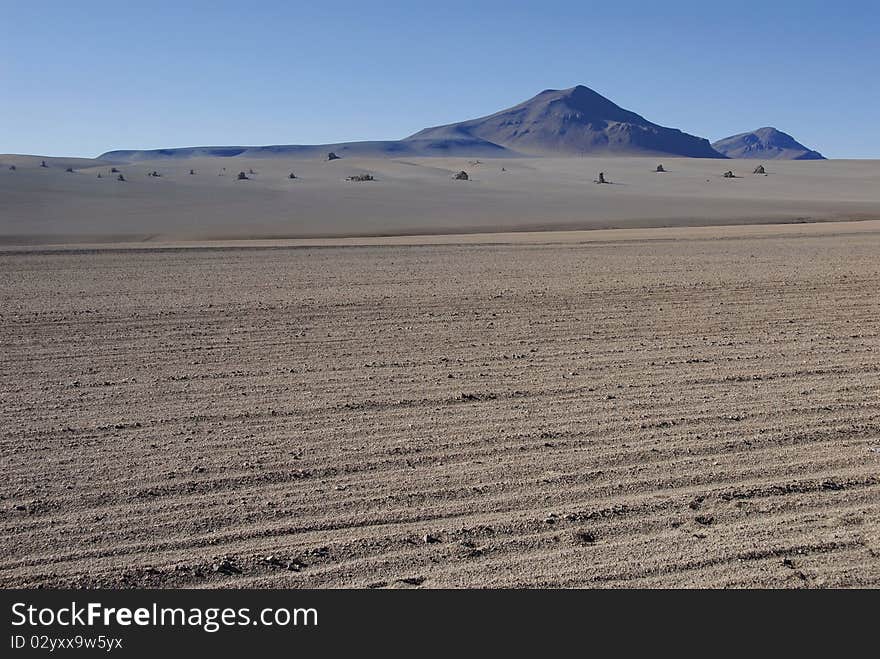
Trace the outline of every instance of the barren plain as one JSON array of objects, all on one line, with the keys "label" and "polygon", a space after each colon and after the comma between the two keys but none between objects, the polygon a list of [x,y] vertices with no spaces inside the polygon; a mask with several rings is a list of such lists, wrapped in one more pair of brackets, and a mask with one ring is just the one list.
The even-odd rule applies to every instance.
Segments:
[{"label": "barren plain", "polygon": [[528,235],[385,241],[111,249],[8,249],[0,254],[0,585],[39,587],[878,587],[880,578],[880,222],[659,229]]},{"label": "barren plain", "polygon": [[[686,158],[611,157],[466,159],[462,158],[343,158],[338,160],[274,158],[202,158],[125,163],[49,158],[44,169],[38,156],[0,156],[0,245],[320,238],[652,227],[668,227],[880,219],[880,160],[776,161],[765,163],[767,175],[754,175],[756,161]],[[601,171],[611,185],[593,184]],[[469,181],[452,180],[458,171],[466,171]],[[367,174],[375,180],[360,182],[346,180]],[[738,178],[723,178],[731,170]],[[654,171],[662,163],[666,172]]]}]

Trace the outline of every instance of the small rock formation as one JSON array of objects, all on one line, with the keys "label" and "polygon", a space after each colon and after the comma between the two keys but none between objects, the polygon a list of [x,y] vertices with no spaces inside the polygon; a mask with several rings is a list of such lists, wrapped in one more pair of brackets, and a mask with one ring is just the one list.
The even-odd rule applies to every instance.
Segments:
[{"label": "small rock formation", "polygon": [[333,152],[329,152],[327,156],[327,160],[330,161],[338,159],[341,159],[338,155]]},{"label": "small rock formation", "polygon": [[753,174],[766,174],[765,169],[763,165],[759,165],[753,170]]},{"label": "small rock formation", "polygon": [[578,544],[582,544],[589,545],[594,544],[597,540],[595,533],[591,531],[582,529],[580,530],[576,530],[572,532],[572,539]]},{"label": "small rock formation", "polygon": [[244,171],[240,171],[237,177],[237,180],[249,180],[249,179],[247,175]]},{"label": "small rock formation", "polygon": [[724,178],[736,178],[735,174],[730,170],[727,170],[723,175]]},{"label": "small rock formation", "polygon": [[123,174],[120,173],[117,178],[117,180],[121,182],[125,182],[126,180]]},{"label": "small rock formation", "polygon": [[356,182],[360,182],[373,181],[375,180],[373,176],[369,174],[363,174],[359,175],[349,176],[346,180]]},{"label": "small rock formation", "polygon": [[662,164],[658,164],[654,172],[661,173],[666,171],[663,165]]},{"label": "small rock formation", "polygon": [[453,177],[454,180],[465,180],[465,181],[469,180],[469,176],[466,172],[462,170],[455,174]]},{"label": "small rock formation", "polygon": [[242,570],[228,558],[223,558],[220,562],[213,564],[212,568],[214,572],[226,575],[230,575],[241,574]]}]

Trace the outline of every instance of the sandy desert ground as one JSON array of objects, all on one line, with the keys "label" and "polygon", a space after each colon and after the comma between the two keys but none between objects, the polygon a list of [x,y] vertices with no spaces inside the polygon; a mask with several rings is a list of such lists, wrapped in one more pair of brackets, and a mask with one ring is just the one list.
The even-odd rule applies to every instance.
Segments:
[{"label": "sandy desert ground", "polygon": [[[326,244],[80,250],[8,249],[0,254],[0,443],[0,586],[287,587],[677,586],[880,587],[880,221],[831,224],[617,231]],[[824,176],[783,194],[789,172],[815,163],[774,163],[769,178],[705,182],[703,162],[674,163],[668,175],[645,174],[663,208],[665,177],[688,170],[688,185],[725,190],[723,209],[819,207]],[[510,186],[510,205],[543,205],[495,172],[482,174],[450,203],[476,208],[484,186]],[[317,193],[306,198],[343,210],[362,203],[374,214],[390,201],[372,188],[342,185],[334,202]],[[863,165],[826,163],[842,169],[838,192],[852,185],[851,211],[872,200],[852,177]],[[72,200],[69,222],[103,203],[97,194]],[[628,188],[586,185],[584,193],[601,203]],[[115,184],[72,176],[59,182],[58,205],[67,186]],[[425,177],[426,165],[388,164],[401,176]],[[517,163],[509,177],[548,176],[547,171]],[[170,184],[138,178],[125,194]],[[547,208],[561,220],[574,196]],[[587,168],[558,186],[576,189]],[[292,200],[279,181],[264,188]],[[140,207],[163,203],[144,191]],[[216,172],[203,185],[215,191]],[[129,235],[125,217],[117,235]]]},{"label": "sandy desert ground", "polygon": [[[108,163],[87,160],[47,159],[48,168],[41,168],[37,156],[0,156],[0,245],[83,242],[197,240],[455,233],[541,229],[582,229],[868,219],[880,219],[880,161],[773,161],[766,163],[767,176],[752,175],[756,161],[670,158],[529,158],[507,159],[423,158],[404,159],[346,158],[329,163],[318,158],[294,160],[285,158],[164,160],[117,165],[127,182],[118,182]],[[370,173],[376,181],[359,183],[345,181],[347,176]],[[601,170],[614,185],[592,184]],[[470,181],[451,180],[459,169],[469,172]],[[721,174],[731,168],[740,178],[724,179]],[[248,181],[236,181],[238,171],[250,172]],[[659,162],[668,170],[665,174],[653,172]],[[155,170],[161,177],[146,176]],[[292,170],[298,179],[287,179]]]}]

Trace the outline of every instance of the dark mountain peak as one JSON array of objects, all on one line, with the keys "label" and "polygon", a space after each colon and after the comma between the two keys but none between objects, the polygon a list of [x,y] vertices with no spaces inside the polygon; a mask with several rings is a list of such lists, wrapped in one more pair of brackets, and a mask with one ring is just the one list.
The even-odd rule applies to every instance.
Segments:
[{"label": "dark mountain peak", "polygon": [[560,90],[547,89],[520,105],[527,107],[543,106],[574,111],[578,117],[586,119],[649,123],[642,117],[632,112],[625,110],[597,92],[583,85],[578,85],[571,88]]},{"label": "dark mountain peak", "polygon": [[599,93],[584,85],[578,85],[565,89],[546,89],[531,99],[532,100],[544,97],[549,97],[555,99],[570,101],[576,103],[586,103],[598,101],[612,103]]},{"label": "dark mountain peak", "polygon": [[731,158],[778,159],[801,160],[815,160],[824,158],[818,151],[812,150],[795,140],[792,136],[773,127],[763,127],[751,131],[731,136],[715,142],[712,146],[718,151]]},{"label": "dark mountain peak", "polygon": [[723,156],[712,149],[707,140],[655,124],[633,112],[622,108],[597,92],[583,85],[561,90],[547,89],[517,105],[485,117],[426,129],[406,139],[446,139],[465,135],[482,139],[522,153],[540,155],[580,155],[592,153],[613,153],[633,155],[663,154],[681,156],[719,158]]}]

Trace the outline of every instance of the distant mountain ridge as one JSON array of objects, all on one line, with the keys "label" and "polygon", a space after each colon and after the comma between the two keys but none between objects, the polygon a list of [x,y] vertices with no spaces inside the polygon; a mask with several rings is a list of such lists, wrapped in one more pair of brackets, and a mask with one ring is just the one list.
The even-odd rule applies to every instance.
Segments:
[{"label": "distant mountain ridge", "polygon": [[511,152],[503,147],[480,139],[464,137],[460,139],[435,140],[430,139],[407,141],[399,140],[354,142],[314,145],[230,146],[208,146],[145,150],[113,150],[105,153],[98,157],[103,160],[129,162],[144,160],[179,159],[205,157],[326,157],[331,151],[342,157],[416,157],[449,156],[497,157],[520,155]]},{"label": "distant mountain ridge", "polygon": [[482,157],[612,155],[648,155],[703,158],[824,159],[820,153],[809,149],[785,133],[769,127],[729,137],[711,144],[706,139],[653,123],[636,113],[623,108],[583,85],[561,90],[548,89],[517,105],[484,117],[424,129],[402,140],[364,141],[316,145],[226,146],[206,146],[162,149],[109,151],[98,157],[105,160],[124,162],[129,161],[207,157],[326,157],[330,151],[342,157],[415,157],[422,156]]},{"label": "distant mountain ridge", "polygon": [[772,127],[764,127],[755,130],[735,135],[719,140],[712,144],[713,148],[731,158],[754,159],[820,160],[825,159],[823,155],[817,151],[810,149],[797,141],[790,135]]}]

